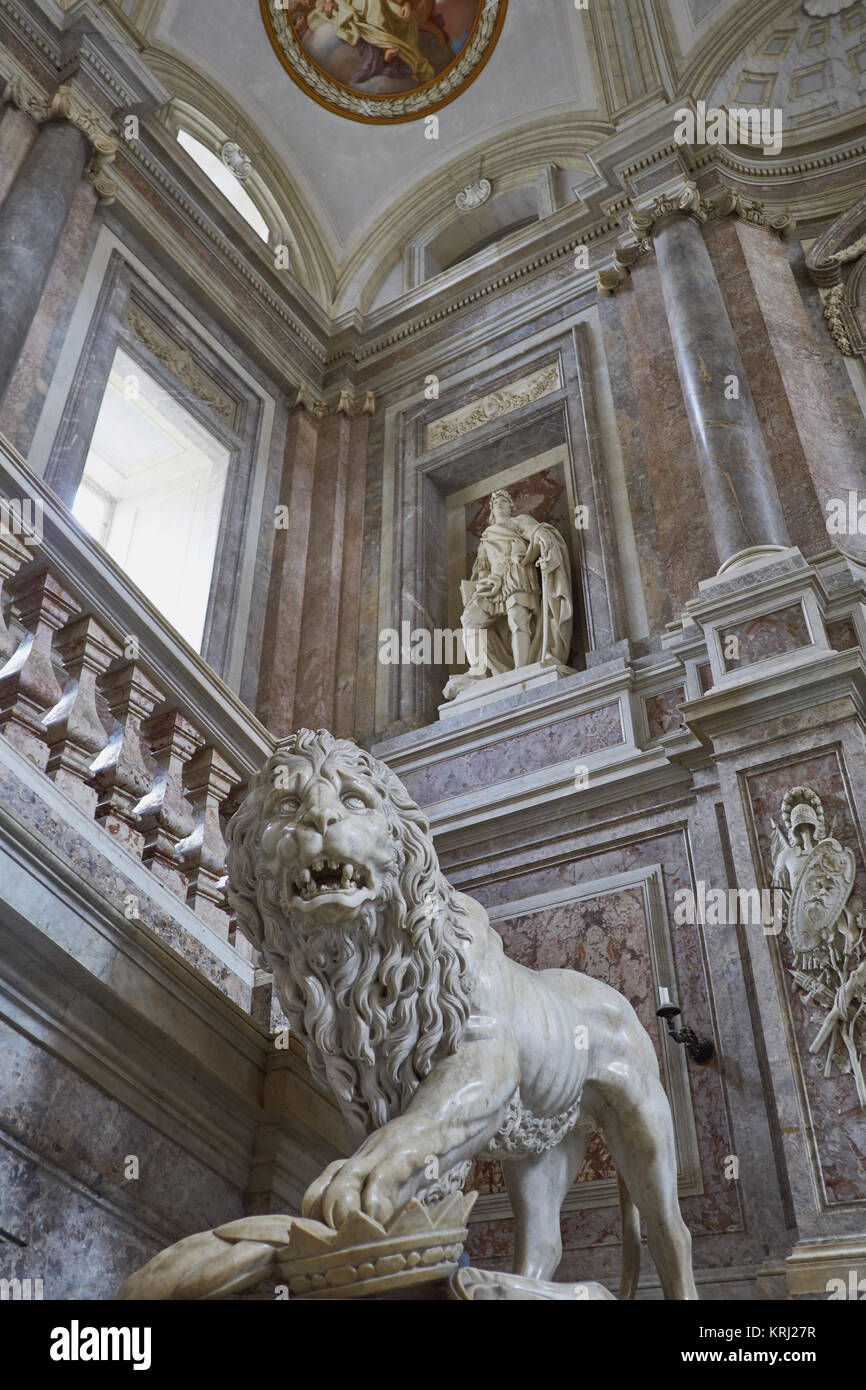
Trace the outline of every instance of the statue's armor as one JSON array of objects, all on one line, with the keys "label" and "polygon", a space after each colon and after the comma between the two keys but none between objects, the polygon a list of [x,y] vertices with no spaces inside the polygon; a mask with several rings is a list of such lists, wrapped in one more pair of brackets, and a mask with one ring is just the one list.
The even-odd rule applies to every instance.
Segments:
[{"label": "statue's armor", "polygon": [[507,610],[508,600],[522,595],[524,605],[534,610],[541,588],[537,569],[534,563],[527,564],[513,553],[516,547],[526,554],[526,539],[520,526],[513,520],[506,524],[491,522],[485,530],[472,575],[473,579],[480,579],[490,575],[502,580],[499,593],[490,597],[475,596],[474,602],[489,616],[501,614]]}]

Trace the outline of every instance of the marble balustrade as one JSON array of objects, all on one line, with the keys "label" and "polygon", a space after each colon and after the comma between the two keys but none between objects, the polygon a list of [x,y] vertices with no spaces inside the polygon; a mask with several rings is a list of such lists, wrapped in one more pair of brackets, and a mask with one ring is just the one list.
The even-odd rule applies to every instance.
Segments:
[{"label": "marble balustrade", "polygon": [[[32,475],[17,455],[0,441],[0,499],[7,502],[0,528],[0,733],[92,819],[95,835],[108,834],[225,939],[236,944],[236,932],[224,894],[225,820],[236,807],[248,778],[268,756],[274,740],[76,524],[62,504]],[[23,515],[39,522],[29,535],[9,520]],[[100,583],[100,571],[111,569],[111,583]]]}]

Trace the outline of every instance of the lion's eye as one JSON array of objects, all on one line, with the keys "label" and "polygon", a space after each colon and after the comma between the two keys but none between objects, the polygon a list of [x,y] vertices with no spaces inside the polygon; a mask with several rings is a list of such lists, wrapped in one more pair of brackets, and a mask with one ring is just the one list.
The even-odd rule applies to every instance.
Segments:
[{"label": "lion's eye", "polygon": [[281,799],[278,803],[275,809],[275,814],[279,816],[290,816],[295,814],[299,807],[299,800],[295,797],[288,796]]},{"label": "lion's eye", "polygon": [[342,796],[343,803],[348,809],[355,810],[365,810],[369,808],[364,798],[356,793],[349,793]]}]

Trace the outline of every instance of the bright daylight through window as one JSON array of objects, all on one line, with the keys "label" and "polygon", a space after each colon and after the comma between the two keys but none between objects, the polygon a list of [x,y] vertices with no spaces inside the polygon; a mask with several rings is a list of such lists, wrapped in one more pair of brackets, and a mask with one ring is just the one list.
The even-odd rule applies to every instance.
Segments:
[{"label": "bright daylight through window", "polygon": [[191,414],[122,350],[117,350],[72,513],[192,646],[200,650],[205,624],[229,453]]}]

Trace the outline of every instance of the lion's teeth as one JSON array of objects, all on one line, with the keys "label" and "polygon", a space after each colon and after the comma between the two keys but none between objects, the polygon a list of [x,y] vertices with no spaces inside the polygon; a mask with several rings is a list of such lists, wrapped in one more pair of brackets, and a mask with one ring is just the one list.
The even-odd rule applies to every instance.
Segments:
[{"label": "lion's teeth", "polygon": [[321,858],[313,861],[312,868],[313,872],[320,873],[324,868],[324,862]]},{"label": "lion's teeth", "polygon": [[351,863],[348,862],[343,864],[342,871],[342,881],[344,885],[351,881],[354,876],[354,869]]}]

